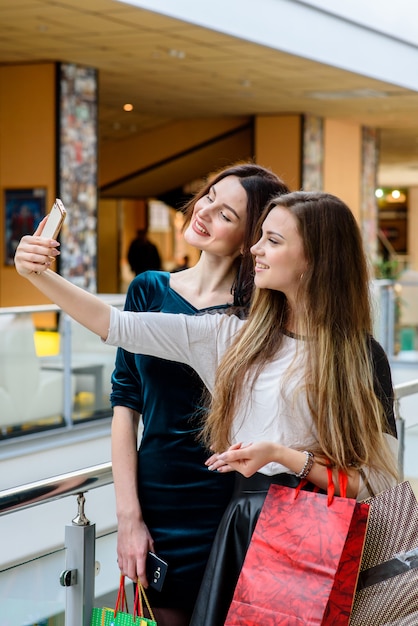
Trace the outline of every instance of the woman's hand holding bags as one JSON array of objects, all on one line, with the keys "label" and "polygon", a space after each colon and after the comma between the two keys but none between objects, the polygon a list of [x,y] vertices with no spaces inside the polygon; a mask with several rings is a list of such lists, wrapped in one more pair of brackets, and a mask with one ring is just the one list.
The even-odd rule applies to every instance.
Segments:
[{"label": "woman's hand holding bags", "polygon": [[[114,609],[108,608],[93,608],[91,617],[90,626],[158,626],[156,622],[146,596],[145,591],[141,584],[137,582],[136,589],[133,614],[129,613],[125,589],[125,577],[121,574],[118,594],[115,607]],[[143,599],[145,602],[151,619],[144,617],[143,610]]]}]

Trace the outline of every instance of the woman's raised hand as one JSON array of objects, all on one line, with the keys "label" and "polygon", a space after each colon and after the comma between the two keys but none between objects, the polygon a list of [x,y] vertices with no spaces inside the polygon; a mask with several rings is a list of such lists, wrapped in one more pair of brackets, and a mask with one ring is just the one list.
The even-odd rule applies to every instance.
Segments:
[{"label": "woman's raised hand", "polygon": [[40,274],[48,269],[60,253],[58,249],[59,242],[52,239],[43,239],[41,236],[47,217],[45,217],[41,222],[33,235],[27,235],[23,236],[19,243],[15,253],[14,261],[17,272],[22,276],[26,277],[33,273]]}]

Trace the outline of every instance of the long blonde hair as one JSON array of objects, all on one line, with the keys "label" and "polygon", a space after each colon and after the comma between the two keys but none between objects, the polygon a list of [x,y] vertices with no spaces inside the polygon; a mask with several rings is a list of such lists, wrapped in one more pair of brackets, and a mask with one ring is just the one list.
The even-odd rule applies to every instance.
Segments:
[{"label": "long blonde hair", "polygon": [[[368,269],[359,228],[349,208],[337,197],[324,193],[294,192],[275,198],[265,209],[259,225],[276,205],[285,208],[296,218],[308,266],[301,279],[297,305],[300,311],[297,332],[309,339],[303,343],[306,357],[305,384],[304,388],[318,439],[317,450],[313,450],[337,468],[346,471],[351,466],[367,466],[397,476],[397,470],[383,433],[389,431],[384,409],[375,392],[374,385],[378,384],[374,376],[370,342],[372,327]],[[203,440],[214,450],[223,451],[230,443],[230,435],[235,412],[244,392],[248,393],[248,375],[253,385],[259,371],[274,358],[280,347],[289,312],[287,299],[282,292],[266,289],[256,289],[254,295],[248,320],[219,365],[209,413],[206,417],[202,433]]]}]

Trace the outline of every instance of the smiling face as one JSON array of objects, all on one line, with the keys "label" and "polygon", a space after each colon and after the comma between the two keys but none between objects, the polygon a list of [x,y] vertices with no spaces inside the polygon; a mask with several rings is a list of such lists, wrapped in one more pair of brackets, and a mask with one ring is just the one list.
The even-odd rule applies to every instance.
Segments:
[{"label": "smiling face", "polygon": [[216,255],[236,257],[240,254],[244,238],[247,215],[247,195],[237,176],[228,176],[211,187],[208,194],[196,201],[191,220],[184,234],[185,240],[191,245],[199,249]]},{"label": "smiling face", "polygon": [[307,263],[304,253],[302,239],[298,231],[296,219],[289,210],[276,205],[268,214],[262,226],[262,235],[259,241],[250,249],[255,258],[255,285],[259,288],[265,288],[283,292],[290,302],[294,301],[300,282],[301,276],[306,269]]}]

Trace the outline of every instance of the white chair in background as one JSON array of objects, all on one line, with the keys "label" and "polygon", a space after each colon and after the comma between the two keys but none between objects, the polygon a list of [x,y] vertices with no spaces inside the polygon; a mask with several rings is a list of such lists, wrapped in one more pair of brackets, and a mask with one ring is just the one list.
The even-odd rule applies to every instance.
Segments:
[{"label": "white chair in background", "polygon": [[49,418],[63,416],[64,384],[63,372],[41,370],[41,363],[36,351],[34,336],[34,325],[30,313],[16,314],[0,314],[0,431],[10,427]]}]

